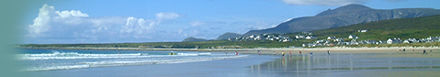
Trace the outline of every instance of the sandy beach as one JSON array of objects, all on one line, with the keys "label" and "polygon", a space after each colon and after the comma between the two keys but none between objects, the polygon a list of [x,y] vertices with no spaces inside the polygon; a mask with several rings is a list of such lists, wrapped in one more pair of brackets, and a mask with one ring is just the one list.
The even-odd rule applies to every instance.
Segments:
[{"label": "sandy beach", "polygon": [[[179,57],[178,55],[174,56],[166,56],[166,53],[172,52],[185,53],[207,53],[207,51],[145,51],[123,50],[91,50],[39,49],[29,49],[27,53],[35,56],[28,56],[34,58],[38,57],[43,59],[37,60],[29,60],[32,64],[40,62],[52,62],[50,64],[62,61],[70,63],[75,63],[84,64],[84,62],[75,62],[78,61],[98,61],[96,65],[101,65],[106,62],[111,64],[105,64],[101,67],[93,67],[68,69],[33,71],[26,72],[32,77],[147,77],[151,76],[154,77],[221,77],[324,77],[350,77],[354,76],[367,77],[412,77],[416,76],[429,77],[434,77],[439,75],[440,65],[440,52],[436,49],[431,49],[435,51],[424,54],[418,51],[423,49],[409,49],[404,52],[399,50],[385,51],[388,49],[367,49],[360,51],[356,51],[357,49],[346,49],[345,51],[331,50],[332,54],[327,54],[324,48],[322,49],[304,49],[303,54],[292,53],[292,56],[287,52],[287,56],[281,56],[278,52],[285,52],[289,50],[262,50],[262,52],[268,55],[256,55],[257,51],[247,50],[241,50],[239,55],[233,55],[234,50],[222,51],[211,51],[211,56],[203,55],[190,55]],[[148,64],[136,64],[120,65],[119,62],[128,62],[124,60],[136,60],[133,62],[138,62],[138,60],[155,59],[147,56],[152,55],[158,57],[156,54],[161,54],[164,53],[163,57],[156,58],[161,62],[169,61],[174,59],[179,62],[186,59],[189,62],[176,63],[172,62],[162,64],[158,63]],[[49,55],[46,53],[57,54],[65,54],[88,55],[88,58],[102,57],[98,59],[88,60],[82,56],[72,56],[80,59],[68,59],[73,57],[71,56],[56,55],[53,59],[47,60],[42,57],[36,56],[37,54],[31,52],[41,52],[40,55]],[[133,59],[130,57],[135,56],[142,57],[142,55],[131,55],[134,53],[148,53],[145,58]],[[206,59],[208,58],[220,58],[211,60],[193,61],[200,59]],[[235,56],[246,56],[235,58],[222,58],[223,57],[233,57]],[[115,63],[107,61],[117,61],[115,66],[110,65]],[[110,58],[116,54],[119,58]],[[307,52],[313,52],[312,56]],[[77,53],[67,53],[69,52],[79,52]],[[228,56],[219,56],[221,55],[230,55]],[[90,65],[96,66],[95,63]],[[61,53],[53,53],[55,51]],[[159,60],[164,58],[167,60]],[[92,56],[93,53],[97,56]],[[273,53],[276,55],[269,55]],[[60,60],[54,62],[54,60]],[[227,52],[228,54],[222,53]],[[50,58],[51,56],[45,57]]]}]

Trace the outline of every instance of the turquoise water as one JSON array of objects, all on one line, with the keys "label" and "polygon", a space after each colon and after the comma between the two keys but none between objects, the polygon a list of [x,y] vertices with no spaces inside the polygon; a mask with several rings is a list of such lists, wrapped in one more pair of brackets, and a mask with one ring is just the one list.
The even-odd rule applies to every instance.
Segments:
[{"label": "turquoise water", "polygon": [[[232,53],[216,52],[197,52],[175,51],[133,51],[119,50],[121,51],[115,50],[58,50],[36,49],[23,49],[21,54],[18,54],[19,60],[23,61],[27,67],[22,71],[38,71],[61,70],[77,69],[86,68],[102,67],[121,66],[137,65],[156,64],[166,64],[179,63],[194,62],[207,61],[228,59],[244,57],[248,55],[241,55],[237,56]],[[169,55],[169,53],[176,53],[176,55]]]}]

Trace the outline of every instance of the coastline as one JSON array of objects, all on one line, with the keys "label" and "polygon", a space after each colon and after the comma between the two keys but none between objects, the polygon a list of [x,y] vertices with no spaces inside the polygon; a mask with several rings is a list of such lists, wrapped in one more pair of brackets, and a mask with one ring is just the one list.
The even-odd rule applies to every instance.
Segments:
[{"label": "coastline", "polygon": [[232,52],[237,51],[241,53],[252,54],[258,54],[258,51],[261,51],[261,54],[271,54],[284,52],[288,53],[297,54],[300,50],[302,53],[317,52],[328,52],[326,51],[341,53],[385,53],[398,52],[403,50],[404,49],[407,51],[424,51],[422,50],[431,51],[440,51],[440,47],[336,47],[316,48],[253,48],[233,49],[206,49],[186,48],[139,48],[119,47],[21,47],[19,48],[30,49],[58,49],[79,50],[127,50],[148,51],[190,51],[211,52]]}]

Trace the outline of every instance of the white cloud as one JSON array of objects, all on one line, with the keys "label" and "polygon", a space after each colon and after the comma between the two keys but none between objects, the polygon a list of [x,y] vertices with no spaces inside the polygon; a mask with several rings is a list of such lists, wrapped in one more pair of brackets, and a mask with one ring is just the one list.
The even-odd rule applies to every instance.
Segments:
[{"label": "white cloud", "polygon": [[64,11],[56,11],[55,13],[61,18],[77,17],[88,17],[88,14],[82,13],[81,11],[77,10],[69,10],[71,11],[66,10]]},{"label": "white cloud", "polygon": [[146,20],[142,18],[128,17],[126,21],[126,24],[122,27],[123,28],[119,31],[127,33],[131,33],[133,32],[139,34],[147,33],[154,25],[155,24],[147,24],[147,21]]},{"label": "white cloud", "polygon": [[168,12],[159,12],[161,13],[157,13],[156,16],[157,19],[160,20],[174,19],[179,17],[180,15],[176,13]]},{"label": "white cloud", "polygon": [[[80,39],[79,41],[90,40],[91,43],[97,40],[110,39],[118,41],[125,39],[133,40],[133,38],[144,39],[146,38],[151,39],[155,27],[161,23],[162,21],[175,19],[179,17],[180,15],[176,13],[164,12],[157,13],[155,18],[149,18],[151,19],[136,17],[120,17],[116,16],[96,17],[91,17],[86,13],[82,12],[79,10],[56,10],[54,6],[44,4],[40,9],[37,17],[34,19],[33,24],[28,25],[27,29],[28,33],[25,37],[32,37],[32,39],[36,39],[41,38],[37,41],[43,41],[49,39],[55,41],[68,40],[66,38],[75,40]],[[64,42],[71,42],[70,40]],[[115,37],[113,38],[107,38],[109,37]],[[57,39],[62,38],[64,39]]]},{"label": "white cloud", "polygon": [[284,0],[282,1],[288,4],[299,5],[318,5],[333,6],[337,6],[351,4],[360,4],[365,2],[369,0]]},{"label": "white cloud", "polygon": [[49,6],[45,4],[44,6],[43,4],[43,7],[39,9],[39,13],[37,17],[35,18],[33,22],[34,22],[33,24],[29,25],[28,30],[31,35],[29,35],[34,37],[40,34],[40,33],[48,31],[50,27],[49,21],[51,20],[51,15],[50,17],[51,13],[56,9],[52,6]]}]

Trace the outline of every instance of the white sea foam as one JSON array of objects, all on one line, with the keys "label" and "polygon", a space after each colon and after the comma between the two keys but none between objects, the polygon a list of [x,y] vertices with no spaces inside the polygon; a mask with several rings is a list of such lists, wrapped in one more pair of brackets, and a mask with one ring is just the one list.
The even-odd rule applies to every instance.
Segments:
[{"label": "white sea foam", "polygon": [[154,60],[125,60],[127,61],[119,60],[110,60],[106,61],[88,62],[83,62],[79,63],[76,65],[67,65],[56,66],[42,67],[38,67],[34,68],[26,69],[26,71],[41,71],[54,70],[58,70],[75,69],[84,68],[97,67],[116,66],[135,65],[154,64],[168,64],[181,63],[194,62],[209,61],[216,60],[220,60],[227,59],[245,57],[249,55],[240,55],[238,56],[227,56],[209,57],[198,57],[186,58],[172,59]]},{"label": "white sea foam", "polygon": [[209,53],[178,53],[178,55],[187,56],[208,56],[212,54],[208,52]]},{"label": "white sea foam", "polygon": [[147,54],[138,53],[128,54],[82,54],[75,52],[54,52],[52,53],[33,54],[22,54],[23,56],[32,57],[43,57],[58,56],[136,56],[145,55],[149,55]]},{"label": "white sea foam", "polygon": [[139,58],[158,57],[169,57],[186,56],[208,56],[212,54],[210,53],[179,53],[176,55],[149,55],[146,53],[134,53],[116,54],[90,54],[71,52],[52,52],[54,53],[50,53],[32,54],[19,54],[19,59],[24,60],[42,60],[61,59],[96,59],[115,58]]},{"label": "white sea foam", "polygon": [[28,69],[23,70],[26,71],[43,71],[56,70],[60,70],[75,69],[84,68],[88,68],[91,66],[87,65],[68,65],[66,66],[59,66],[45,67],[36,67]]},{"label": "white sea foam", "polygon": [[[21,56],[20,59],[23,60],[42,60],[59,59],[97,59],[114,58],[140,58],[157,57],[169,57],[186,56],[199,56],[197,55],[142,55],[136,56],[122,55],[108,54],[110,55],[102,56]],[[95,53],[94,55],[96,55]]]}]

